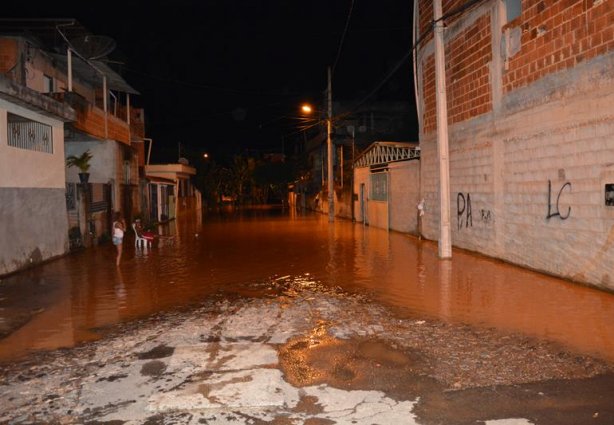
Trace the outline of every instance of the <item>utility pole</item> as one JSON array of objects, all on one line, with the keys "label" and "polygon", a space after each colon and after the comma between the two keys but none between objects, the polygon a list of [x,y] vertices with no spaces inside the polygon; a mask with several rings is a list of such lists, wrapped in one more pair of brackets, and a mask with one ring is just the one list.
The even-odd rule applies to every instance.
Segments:
[{"label": "utility pole", "polygon": [[444,24],[441,19],[442,15],[442,7],[441,0],[434,0],[433,4],[434,20],[435,68],[436,77],[437,135],[440,183],[439,191],[440,193],[440,217],[439,256],[442,260],[452,258],[451,241],[450,212],[450,193],[449,160],[448,133],[447,102],[445,72],[445,63],[444,40],[443,34],[444,30]]},{"label": "utility pole", "polygon": [[333,154],[332,135],[331,137],[332,129],[332,84],[331,80],[332,78],[330,65],[328,71],[327,98],[328,109],[327,116],[328,114],[327,125],[327,142],[328,176],[328,198],[329,218],[329,222],[334,222],[335,213],[334,204],[334,187],[333,164]]}]

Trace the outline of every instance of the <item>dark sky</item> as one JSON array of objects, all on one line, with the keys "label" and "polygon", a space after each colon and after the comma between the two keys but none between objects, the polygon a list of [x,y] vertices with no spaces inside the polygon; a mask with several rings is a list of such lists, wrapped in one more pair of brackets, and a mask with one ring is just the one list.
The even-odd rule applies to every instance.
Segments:
[{"label": "dark sky", "polygon": [[[335,100],[348,99],[359,100],[374,89],[411,48],[411,15],[413,3],[409,0],[355,0],[352,7],[352,0],[245,0],[153,1],[110,0],[101,3],[87,2],[65,3],[39,15],[26,3],[11,6],[14,10],[3,11],[6,17],[52,17],[75,18],[95,34],[106,35],[115,39],[118,45],[111,57],[124,63],[121,75],[142,94],[133,101],[145,109],[148,136],[154,138],[154,158],[176,155],[178,143],[193,151],[239,150],[246,147],[280,150],[282,136],[292,133],[295,121],[281,117],[297,114],[299,104],[306,100],[321,103],[326,86],[327,68],[336,62],[333,77],[333,96]],[[378,98],[414,102],[410,57],[377,93]],[[351,16],[340,52],[339,48],[351,7]]]}]

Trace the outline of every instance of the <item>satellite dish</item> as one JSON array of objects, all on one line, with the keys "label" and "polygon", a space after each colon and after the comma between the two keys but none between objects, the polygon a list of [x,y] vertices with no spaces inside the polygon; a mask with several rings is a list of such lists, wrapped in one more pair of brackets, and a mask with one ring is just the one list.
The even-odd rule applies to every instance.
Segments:
[{"label": "satellite dish", "polygon": [[116,42],[111,37],[100,35],[87,35],[70,40],[70,44],[74,50],[83,57],[89,60],[93,60],[101,58],[112,52],[116,46]]}]

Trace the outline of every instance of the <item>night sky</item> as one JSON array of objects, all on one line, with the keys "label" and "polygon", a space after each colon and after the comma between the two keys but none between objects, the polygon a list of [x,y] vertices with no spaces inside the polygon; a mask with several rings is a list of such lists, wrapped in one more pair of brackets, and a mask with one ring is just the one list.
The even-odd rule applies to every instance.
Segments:
[{"label": "night sky", "polygon": [[[184,150],[229,154],[248,148],[280,151],[283,137],[287,140],[296,128],[296,121],[285,117],[297,115],[299,105],[304,101],[323,102],[327,79],[327,66],[334,66],[333,83],[333,100],[360,100],[375,89],[411,49],[411,18],[413,3],[409,0],[315,0],[302,2],[290,0],[259,0],[145,1],[82,2],[60,5],[44,12],[34,10],[29,3],[14,4],[3,11],[5,17],[75,18],[93,33],[113,37],[118,44],[110,58],[121,63],[121,74],[140,94],[132,103],[145,108],[147,136],[154,139],[153,160],[176,160],[180,143]],[[411,56],[400,67],[374,95],[374,99],[414,102]],[[351,15],[347,31],[344,31],[350,9]]]}]

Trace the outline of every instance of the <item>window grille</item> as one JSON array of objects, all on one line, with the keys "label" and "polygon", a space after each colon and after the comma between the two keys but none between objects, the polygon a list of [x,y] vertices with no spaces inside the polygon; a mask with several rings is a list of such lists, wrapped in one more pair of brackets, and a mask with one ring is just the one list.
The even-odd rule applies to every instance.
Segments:
[{"label": "window grille", "polygon": [[380,172],[378,173],[373,173],[370,175],[371,179],[371,199],[377,201],[387,201],[387,195],[388,197],[387,188],[387,172]]},{"label": "window grille", "polygon": [[51,126],[9,113],[8,116],[8,145],[17,148],[46,153],[53,153],[53,147],[52,128]]},{"label": "window grille", "polygon": [[66,186],[66,202],[67,210],[70,211],[76,210],[77,206],[76,201],[76,184],[74,183],[67,183]]}]

